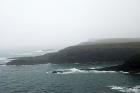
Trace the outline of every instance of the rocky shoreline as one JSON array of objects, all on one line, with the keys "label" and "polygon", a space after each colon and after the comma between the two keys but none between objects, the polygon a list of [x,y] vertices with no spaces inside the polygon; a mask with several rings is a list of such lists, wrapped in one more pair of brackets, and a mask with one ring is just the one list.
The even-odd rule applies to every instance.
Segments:
[{"label": "rocky shoreline", "polygon": [[136,54],[138,55],[135,55],[130,58],[126,61],[125,62],[124,64],[115,66],[107,67],[99,69],[96,70],[103,71],[119,71],[130,72],[128,73],[133,74],[140,73],[140,54]]},{"label": "rocky shoreline", "polygon": [[[44,55],[32,57],[24,57],[16,58],[13,60],[7,63],[6,65],[28,65],[45,64],[50,63],[54,64],[73,63],[87,64],[91,63],[99,65],[100,64],[104,64],[108,65],[112,64],[116,66],[114,66],[102,68],[96,70],[103,71],[116,71],[120,72],[120,71],[132,73],[139,73],[140,71],[140,42],[136,41],[137,42],[120,42],[120,38],[119,40],[114,39],[116,40],[111,40],[111,43],[107,42],[108,43],[100,42],[92,43],[94,42],[83,43],[78,45],[67,47],[59,51],[53,53],[49,53]],[[113,41],[117,41],[118,42],[113,42]],[[91,69],[86,69],[89,70]]]}]

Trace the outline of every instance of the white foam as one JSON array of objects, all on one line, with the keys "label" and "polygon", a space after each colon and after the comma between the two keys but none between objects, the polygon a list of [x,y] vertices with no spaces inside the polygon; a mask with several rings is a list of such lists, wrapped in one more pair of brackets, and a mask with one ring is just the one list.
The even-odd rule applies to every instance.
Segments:
[{"label": "white foam", "polygon": [[123,88],[124,87],[114,86],[108,86],[112,88],[110,89],[118,90],[122,90]]},{"label": "white foam", "polygon": [[35,51],[31,52],[27,52],[18,54],[14,54],[19,57],[23,57],[24,55],[24,57],[33,56],[39,56],[45,54],[45,52],[41,51]]},{"label": "white foam", "polygon": [[13,54],[14,55],[17,57],[26,57],[35,56],[39,56],[43,55],[47,53],[51,53],[59,51],[57,50],[47,49],[49,50],[38,50],[25,52]]},{"label": "white foam", "polygon": [[94,73],[118,73],[115,71],[103,71],[93,70]]},{"label": "white foam", "polygon": [[101,66],[97,66],[95,67],[90,67],[90,69],[96,69],[105,68]]},{"label": "white foam", "polygon": [[127,87],[115,86],[109,86],[111,89],[116,90],[121,92],[130,93],[140,93],[140,86],[138,85],[139,86],[131,87]]},{"label": "white foam", "polygon": [[[97,68],[91,68],[93,69],[89,68],[92,70],[88,70],[84,69],[86,70],[82,69],[82,70],[75,68],[71,68],[69,69],[61,69],[55,70],[56,72],[56,74],[66,74],[79,73],[98,73],[96,74],[101,73],[118,73],[115,71],[103,71],[93,70]],[[45,72],[48,73],[50,72]],[[52,71],[51,73],[53,73]]]},{"label": "white foam", "polygon": [[67,74],[78,73],[82,73],[87,72],[87,71],[76,69],[78,68],[73,68],[69,69],[63,69],[63,73],[57,73],[60,74]]},{"label": "white foam", "polygon": [[129,74],[129,72],[120,71],[120,73],[127,74]]},{"label": "white foam", "polygon": [[0,58],[0,64],[3,65],[4,65],[9,62],[13,60],[14,59],[6,58]]},{"label": "white foam", "polygon": [[94,67],[89,68],[92,69],[97,69],[97,66],[96,68]]}]

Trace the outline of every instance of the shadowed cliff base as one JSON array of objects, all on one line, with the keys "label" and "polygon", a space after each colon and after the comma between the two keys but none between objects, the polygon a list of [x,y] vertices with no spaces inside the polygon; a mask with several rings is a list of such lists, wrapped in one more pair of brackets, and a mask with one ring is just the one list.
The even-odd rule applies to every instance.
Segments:
[{"label": "shadowed cliff base", "polygon": [[115,66],[108,67],[100,69],[97,70],[104,71],[120,71],[129,72],[131,74],[139,73],[140,71],[140,54],[136,54],[138,55],[135,55],[131,57],[126,61],[125,60],[124,64]]}]

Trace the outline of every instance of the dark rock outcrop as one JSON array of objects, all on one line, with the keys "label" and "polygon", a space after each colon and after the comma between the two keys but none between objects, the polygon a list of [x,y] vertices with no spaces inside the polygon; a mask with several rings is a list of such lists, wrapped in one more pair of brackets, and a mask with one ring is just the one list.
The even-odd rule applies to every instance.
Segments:
[{"label": "dark rock outcrop", "polygon": [[129,57],[131,58],[126,61],[125,62],[124,64],[115,66],[108,67],[100,69],[97,70],[103,71],[101,70],[108,71],[121,71],[128,72],[133,74],[134,73],[139,73],[140,71],[140,54],[136,54],[138,55],[135,55],[131,57]]}]

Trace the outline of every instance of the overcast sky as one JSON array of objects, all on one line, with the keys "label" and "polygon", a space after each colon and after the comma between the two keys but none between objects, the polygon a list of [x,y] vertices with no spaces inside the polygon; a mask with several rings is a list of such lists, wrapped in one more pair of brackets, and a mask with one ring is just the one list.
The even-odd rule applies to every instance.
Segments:
[{"label": "overcast sky", "polygon": [[98,38],[123,37],[140,37],[140,0],[0,0],[0,49],[20,48],[43,47],[49,48],[54,47],[66,46],[74,44],[94,38]]}]

